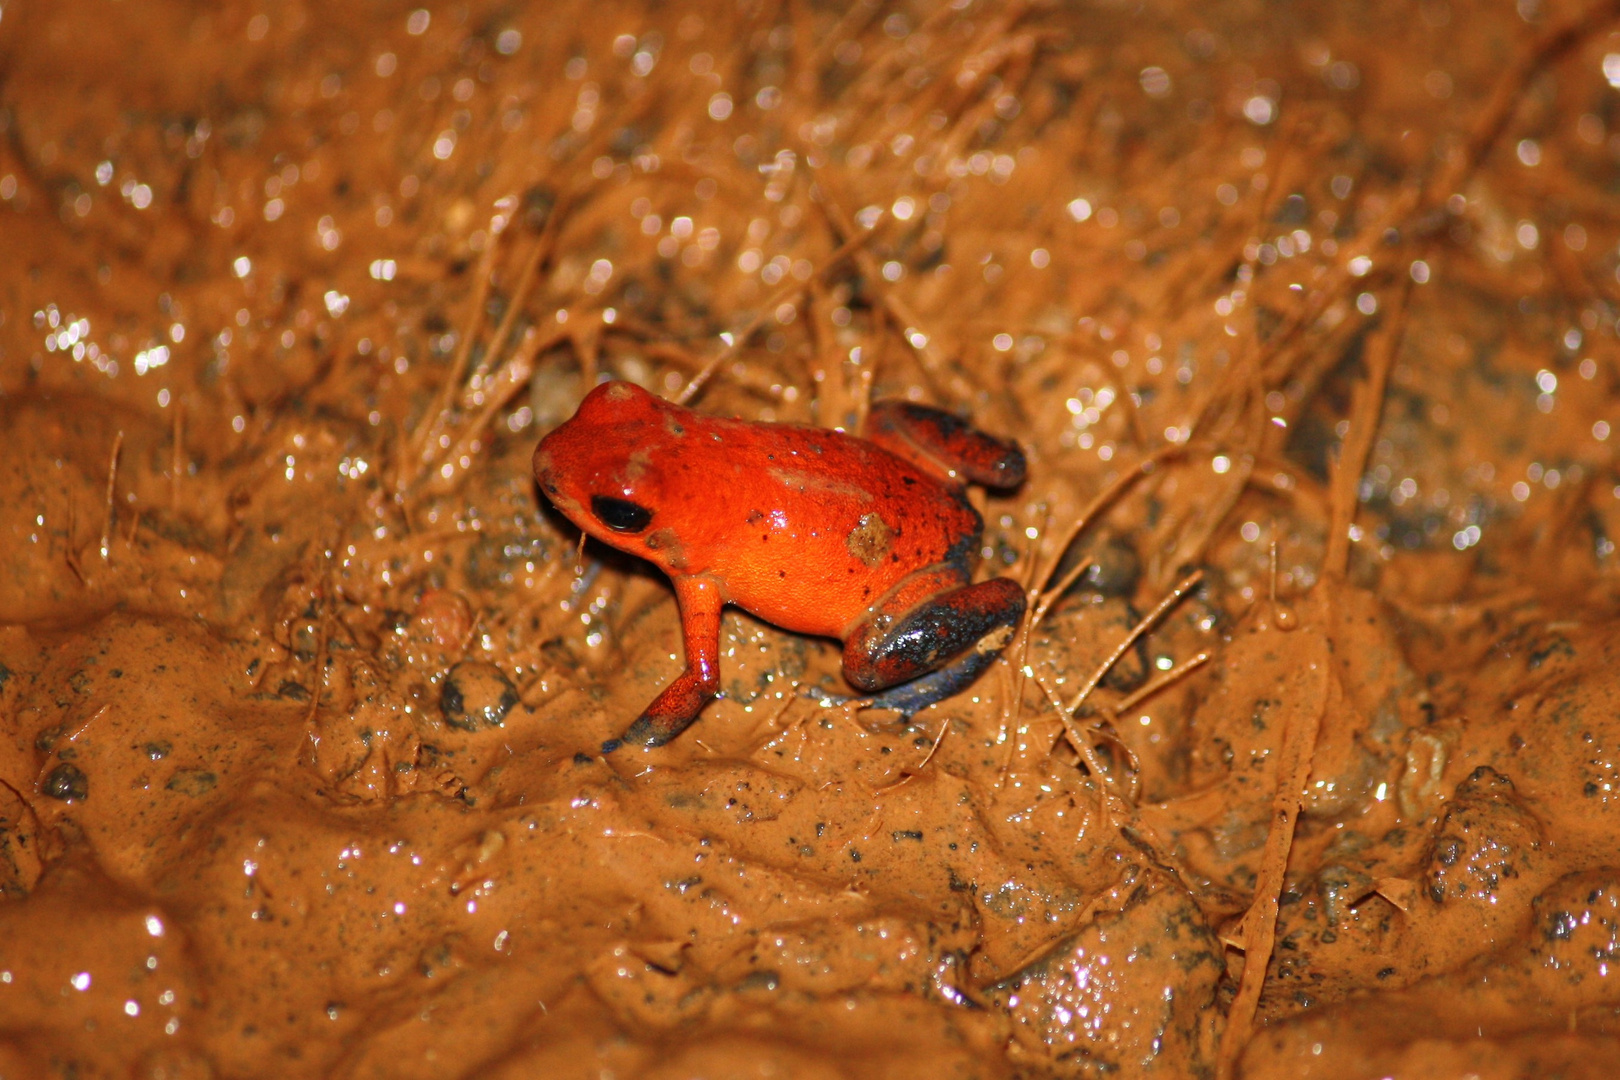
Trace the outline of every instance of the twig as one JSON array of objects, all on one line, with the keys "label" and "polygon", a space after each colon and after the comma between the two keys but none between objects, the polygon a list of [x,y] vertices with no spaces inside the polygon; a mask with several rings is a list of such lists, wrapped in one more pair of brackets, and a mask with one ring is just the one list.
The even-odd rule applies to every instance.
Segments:
[{"label": "twig", "polygon": [[[1050,526],[1050,507],[1042,503],[1040,524],[1031,537],[1023,557],[1023,580],[1021,584],[1026,597],[1026,604],[1034,613],[1021,621],[1016,645],[1012,652],[1010,691],[1001,711],[1002,721],[1001,738],[1005,738],[1007,728],[1016,723],[1021,713],[1025,674],[1030,641],[1034,631],[1043,618],[1052,598],[1043,601],[1035,584],[1038,568],[1038,547],[1040,539],[1045,536]],[[1082,561],[1088,566],[1092,560],[1088,559]]]},{"label": "twig", "polygon": [[1219,529],[1235,507],[1250,483],[1256,466],[1256,454],[1243,454],[1236,457],[1233,480],[1228,486],[1205,521],[1195,543],[1187,546],[1186,554],[1177,558],[1176,566],[1200,560]]},{"label": "twig", "polygon": [[[1023,679],[1028,670],[1027,657],[1032,634],[1055,602],[1092,563],[1090,558],[1083,560],[1069,571],[1055,589],[1048,587],[1067,550],[1097,515],[1107,508],[1126,490],[1140,479],[1152,473],[1159,463],[1185,451],[1185,446],[1170,444],[1144,457],[1094,497],[1070,526],[1053,552],[1051,563],[1044,574],[1035,575],[1034,580],[1041,582],[1040,586],[1029,590],[1029,611],[1020,630],[1014,666],[1015,686],[1011,701],[1011,714],[1003,725],[1016,729],[1022,707]],[[1011,763],[1010,751],[1002,769],[1003,776]]]},{"label": "twig", "polygon": [[1088,555],[1069,570],[1056,586],[1042,594],[1030,621],[1032,630],[1038,626],[1052,607],[1083,574],[1095,566],[1096,560]]}]

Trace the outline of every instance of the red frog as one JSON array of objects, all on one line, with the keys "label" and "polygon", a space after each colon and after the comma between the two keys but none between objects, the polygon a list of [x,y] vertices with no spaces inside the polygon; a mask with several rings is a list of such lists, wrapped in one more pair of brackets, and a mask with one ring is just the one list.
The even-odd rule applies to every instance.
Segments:
[{"label": "red frog", "polygon": [[604,744],[604,753],[626,744],[661,746],[684,730],[718,689],[720,610],[729,602],[787,630],[843,640],[843,673],[853,686],[870,695],[869,706],[909,714],[961,690],[998,656],[1026,608],[1022,589],[1009,578],[970,583],[984,523],[964,495],[968,480],[996,488],[1013,488],[1024,479],[1025,459],[1017,444],[982,434],[946,412],[902,401],[874,404],[864,439],[821,428],[710,417],[665,401],[628,382],[607,382],[590,391],[573,417],[541,440],[532,462],[540,488],[556,507],[589,536],[659,566],[672,580],[680,610],[687,665],[619,739]]}]

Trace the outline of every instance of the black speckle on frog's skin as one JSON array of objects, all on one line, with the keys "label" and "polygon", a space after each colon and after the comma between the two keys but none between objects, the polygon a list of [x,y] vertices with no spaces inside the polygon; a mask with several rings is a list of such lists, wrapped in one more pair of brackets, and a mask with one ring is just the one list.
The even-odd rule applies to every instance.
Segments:
[{"label": "black speckle on frog's skin", "polygon": [[506,716],[519,700],[516,690],[504,673],[495,665],[479,661],[463,661],[450,669],[441,685],[440,706],[446,722],[452,727],[466,731],[477,731],[485,728],[501,726]]},{"label": "black speckle on frog's skin", "polygon": [[69,803],[82,802],[88,799],[88,779],[81,769],[71,763],[63,762],[52,769],[43,782],[42,791],[46,796]]}]

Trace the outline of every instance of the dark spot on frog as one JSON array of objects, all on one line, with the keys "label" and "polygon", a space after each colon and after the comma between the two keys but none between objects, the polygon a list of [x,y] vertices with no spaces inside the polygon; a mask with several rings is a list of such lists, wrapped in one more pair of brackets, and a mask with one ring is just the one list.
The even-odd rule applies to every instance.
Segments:
[{"label": "dark spot on frog", "polygon": [[[869,513],[862,516],[856,526],[846,537],[846,546],[850,553],[868,567],[876,566],[890,555],[891,539],[895,534],[877,513]],[[892,561],[898,560],[891,556]]]}]

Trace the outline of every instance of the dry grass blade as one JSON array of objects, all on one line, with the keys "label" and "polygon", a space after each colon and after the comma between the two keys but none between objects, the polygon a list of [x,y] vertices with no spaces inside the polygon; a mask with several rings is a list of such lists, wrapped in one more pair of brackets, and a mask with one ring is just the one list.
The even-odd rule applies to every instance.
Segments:
[{"label": "dry grass blade", "polygon": [[[411,439],[412,459],[422,459],[432,438],[440,432],[462,379],[482,322],[492,284],[495,262],[500,246],[501,229],[491,227],[489,239],[477,267],[473,298],[461,332],[461,338],[450,368],[428,413],[423,417]],[[416,476],[414,467],[407,478],[407,484]]]},{"label": "dry grass blade", "polygon": [[540,235],[532,242],[502,320],[468,382],[469,388],[479,388],[488,376],[493,362],[498,361],[533,289],[540,267],[552,249],[559,224],[564,215],[564,206],[559,202],[550,212]]},{"label": "dry grass blade", "polygon": [[[1016,721],[1016,714],[1021,708],[1025,677],[1029,674],[1028,657],[1030,645],[1035,631],[1057,601],[1076,580],[1095,563],[1090,556],[1078,562],[1057,586],[1042,595],[1031,584],[1026,588],[1031,612],[1024,620],[1019,632],[1013,667],[1015,675],[1008,705],[1003,710],[1004,722]],[[1034,560],[1031,556],[1031,577],[1033,573]]]},{"label": "dry grass blade", "polygon": [[950,722],[948,717],[942,722],[941,727],[928,752],[922,760],[916,767],[915,771],[919,773],[925,769],[937,752],[949,730]]},{"label": "dry grass blade", "polygon": [[[483,392],[483,405],[453,446],[446,452],[429,456],[424,463],[429,486],[441,490],[445,483],[460,472],[458,463],[471,457],[473,449],[496,416],[527,384],[533,373],[536,357],[545,349],[555,344],[566,335],[558,333],[543,336],[536,328],[530,328],[512,359],[502,365]],[[438,466],[439,461],[446,459],[449,464]]]},{"label": "dry grass blade", "polygon": [[181,477],[184,464],[183,433],[183,409],[179,401],[175,402],[172,427],[171,464],[170,478],[171,482],[171,510],[178,510]]},{"label": "dry grass blade", "polygon": [[[1092,558],[1083,559],[1068,571],[1056,586],[1051,586],[1051,578],[1057,571],[1066,552],[1095,518],[1138,481],[1152,473],[1160,463],[1183,452],[1184,446],[1172,444],[1161,448],[1138,461],[1095,496],[1065,532],[1053,551],[1050,563],[1044,573],[1035,574],[1031,565],[1032,581],[1040,581],[1040,586],[1029,589],[1029,609],[1019,633],[1013,668],[1015,673],[1014,686],[1009,701],[1010,712],[1004,708],[1003,731],[1016,727],[1022,706],[1023,680],[1029,674],[1028,653],[1033,633],[1055,603],[1092,564]],[[1002,769],[1003,777],[1010,762],[1011,749],[1014,741]]]},{"label": "dry grass blade", "polygon": [[1237,1059],[1248,1042],[1276,939],[1276,927],[1289,856],[1320,725],[1329,701],[1326,642],[1316,663],[1306,664],[1310,674],[1318,675],[1322,683],[1315,702],[1302,701],[1283,718],[1283,740],[1267,836],[1253,901],[1238,930],[1245,955],[1238,993],[1228,1014],[1218,1058],[1219,1075],[1231,1078]]},{"label": "dry grass blade", "polygon": [[1138,622],[1110,655],[1091,675],[1068,707],[1068,711],[1071,715],[1080,707],[1110,670],[1148,629],[1158,622],[1161,617],[1203,579],[1203,572],[1200,568],[1186,576],[1145,616]]},{"label": "dry grass blade", "polygon": [[125,433],[120,429],[115,438],[110,458],[105,493],[104,521],[99,543],[100,555],[104,561],[110,562],[112,532],[115,513],[114,503],[117,473]]},{"label": "dry grass blade", "polygon": [[1079,728],[1069,711],[1065,710],[1056,692],[1042,678],[1032,673],[1032,677],[1042,691],[1061,722],[1066,739],[1085,764],[1097,786],[1099,803],[1099,812],[1106,820],[1107,812],[1107,774],[1093,744]]},{"label": "dry grass blade", "polygon": [[1184,446],[1173,444],[1162,447],[1138,461],[1099,493],[1074,521],[1055,547],[1051,565],[1044,576],[1043,591],[1060,564],[1063,555],[1100,512],[1108,507],[1127,490],[1142,478],[1152,474],[1161,463],[1186,451]]},{"label": "dry grass blade", "polygon": [[871,229],[858,231],[824,260],[807,281],[792,281],[780,288],[763,303],[750,321],[730,338],[724,348],[706,363],[688,382],[673,400],[678,404],[687,405],[698,395],[719,368],[736,354],[768,318],[772,317],[779,306],[799,296],[808,288],[810,280],[816,280],[869,242],[878,229],[875,223]]},{"label": "dry grass blade", "polygon": [[1398,294],[1398,300],[1368,346],[1366,356],[1368,375],[1366,381],[1356,388],[1351,409],[1350,429],[1344,441],[1341,456],[1334,462],[1330,493],[1332,518],[1324,562],[1324,574],[1336,580],[1343,578],[1347,570],[1349,549],[1349,532],[1359,500],[1359,485],[1376,435],[1389,373],[1404,331],[1411,286],[1409,282]]},{"label": "dry grass blade", "polygon": [[1167,687],[1179,681],[1211,659],[1211,653],[1201,652],[1190,659],[1174,667],[1129,695],[1112,708],[1116,716],[1126,713]]}]

